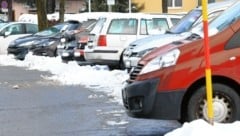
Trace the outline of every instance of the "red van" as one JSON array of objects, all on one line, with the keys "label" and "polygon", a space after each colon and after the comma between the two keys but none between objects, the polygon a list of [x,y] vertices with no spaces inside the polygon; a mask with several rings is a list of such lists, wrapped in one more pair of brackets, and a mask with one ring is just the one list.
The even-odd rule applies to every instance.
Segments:
[{"label": "red van", "polygon": [[[172,120],[190,121],[195,119],[202,118],[207,119],[207,109],[205,85],[205,62],[204,53],[203,38],[197,34],[193,34],[192,36],[184,40],[175,42],[159,48],[146,55],[139,61],[138,65],[130,74],[130,78],[122,91],[123,102],[129,116],[133,117],[142,118],[167,119]],[[210,45],[213,93],[214,117],[214,121],[219,122],[231,122],[240,119],[240,2],[237,2],[231,7],[210,23],[209,28],[209,32],[213,30],[218,32],[210,37]]]}]

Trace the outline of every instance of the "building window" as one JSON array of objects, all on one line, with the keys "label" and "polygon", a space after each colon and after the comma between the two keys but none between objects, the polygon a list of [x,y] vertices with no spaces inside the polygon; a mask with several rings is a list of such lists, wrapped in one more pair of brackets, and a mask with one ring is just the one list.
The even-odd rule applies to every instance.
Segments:
[{"label": "building window", "polygon": [[168,0],[168,7],[182,7],[182,0]]},{"label": "building window", "polygon": [[[214,0],[208,0],[208,3],[214,3],[216,1]],[[202,0],[198,0],[198,5],[201,6],[202,4],[201,5]]]}]

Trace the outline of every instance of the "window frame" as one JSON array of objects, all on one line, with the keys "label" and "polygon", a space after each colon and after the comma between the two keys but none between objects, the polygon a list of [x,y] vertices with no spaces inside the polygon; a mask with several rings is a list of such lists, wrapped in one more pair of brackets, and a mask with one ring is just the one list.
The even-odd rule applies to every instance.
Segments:
[{"label": "window frame", "polygon": [[176,6],[176,1],[180,1],[180,0],[169,0],[167,1],[171,1],[171,5],[170,6],[168,2],[167,4],[169,9],[170,7],[170,9],[173,8],[182,8],[183,6],[183,0],[181,0],[181,4],[181,6]]}]

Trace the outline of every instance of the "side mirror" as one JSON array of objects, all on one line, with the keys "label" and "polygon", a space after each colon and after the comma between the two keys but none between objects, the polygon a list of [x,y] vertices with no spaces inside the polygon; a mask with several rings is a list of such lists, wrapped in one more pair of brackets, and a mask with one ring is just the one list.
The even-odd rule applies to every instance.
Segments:
[{"label": "side mirror", "polygon": [[8,37],[11,33],[10,31],[7,31],[4,33],[4,37]]}]

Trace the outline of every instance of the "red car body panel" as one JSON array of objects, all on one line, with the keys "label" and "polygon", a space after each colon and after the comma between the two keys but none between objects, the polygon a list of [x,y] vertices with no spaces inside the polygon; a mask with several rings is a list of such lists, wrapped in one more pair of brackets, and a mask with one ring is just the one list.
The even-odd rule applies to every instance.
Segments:
[{"label": "red car body panel", "polygon": [[[185,90],[191,86],[194,82],[200,79],[205,77],[205,65],[204,50],[203,39],[202,39],[191,42],[192,41],[181,41],[183,44],[175,46],[174,43],[162,47],[149,54],[139,62],[144,65],[150,60],[155,57],[161,55],[159,54],[165,53],[175,48],[179,48],[181,53],[176,65],[162,69],[138,76],[136,80],[144,80],[159,77],[161,80],[161,84],[158,85],[158,90],[159,92],[163,91],[167,91],[183,89]],[[223,76],[231,79],[239,83],[240,83],[240,48],[237,48],[226,50],[224,48],[226,44],[233,35],[240,27],[240,20],[236,23],[215,36],[210,37],[210,49],[212,76]],[[232,60],[234,57],[237,59]]]}]

